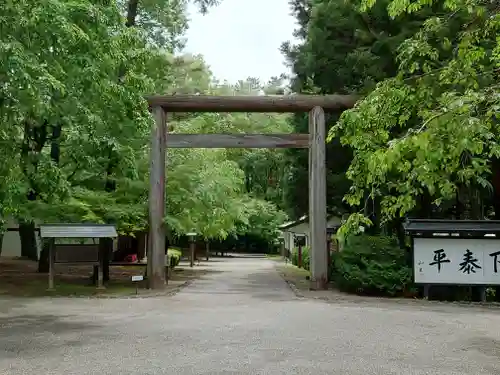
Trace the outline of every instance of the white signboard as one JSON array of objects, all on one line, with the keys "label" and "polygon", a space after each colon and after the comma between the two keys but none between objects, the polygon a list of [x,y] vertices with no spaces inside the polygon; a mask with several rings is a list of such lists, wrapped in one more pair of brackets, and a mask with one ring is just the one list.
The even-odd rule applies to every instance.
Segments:
[{"label": "white signboard", "polygon": [[132,281],[134,282],[139,281],[143,281],[144,277],[142,275],[138,275],[136,276],[132,276]]},{"label": "white signboard", "polygon": [[459,284],[500,285],[500,239],[464,239],[436,237],[438,238],[414,238],[414,277],[416,283],[429,284]]}]

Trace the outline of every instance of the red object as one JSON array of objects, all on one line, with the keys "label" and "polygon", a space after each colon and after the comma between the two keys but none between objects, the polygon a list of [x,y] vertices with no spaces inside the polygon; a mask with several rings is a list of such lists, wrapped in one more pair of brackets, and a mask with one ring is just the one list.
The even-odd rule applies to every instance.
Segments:
[{"label": "red object", "polygon": [[125,262],[134,263],[138,261],[137,255],[135,254],[129,254],[131,255],[127,255],[124,260]]}]

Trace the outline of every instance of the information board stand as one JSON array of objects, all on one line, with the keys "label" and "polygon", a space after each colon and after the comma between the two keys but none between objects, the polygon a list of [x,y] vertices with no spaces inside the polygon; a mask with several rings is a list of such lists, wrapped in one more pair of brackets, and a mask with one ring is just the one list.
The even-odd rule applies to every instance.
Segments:
[{"label": "information board stand", "polygon": [[406,222],[404,226],[406,232],[411,236],[412,242],[413,272],[414,282],[424,287],[424,297],[428,298],[430,288],[434,285],[458,285],[476,287],[480,288],[480,300],[484,301],[486,297],[486,287],[500,285],[500,221],[444,220],[411,219]]}]

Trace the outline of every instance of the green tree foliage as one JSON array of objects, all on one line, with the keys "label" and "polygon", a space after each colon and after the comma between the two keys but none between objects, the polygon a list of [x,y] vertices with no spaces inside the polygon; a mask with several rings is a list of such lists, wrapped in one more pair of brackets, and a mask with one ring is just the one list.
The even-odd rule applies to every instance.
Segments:
[{"label": "green tree foliage", "polygon": [[[57,222],[108,222],[117,224],[120,232],[130,233],[147,228],[149,148],[151,120],[144,95],[152,93],[217,94],[228,92],[248,93],[251,80],[241,81],[238,87],[219,83],[212,77],[201,56],[179,55],[178,50],[183,33],[187,26],[186,1],[40,0],[28,2],[7,0],[0,15],[0,152],[4,161],[0,167],[0,219],[12,216],[20,219],[23,254],[34,258],[34,221]],[[260,151],[216,150],[176,150],[168,151],[166,222],[171,235],[179,235],[194,229],[207,238],[223,238],[241,233],[257,231],[270,240],[276,235],[276,226],[285,217],[278,207],[282,200],[283,154]],[[284,116],[209,114],[176,114],[169,122],[174,132],[247,131],[253,126],[279,132],[288,127]],[[268,86],[253,81],[252,89],[278,90],[283,83],[277,78]],[[197,0],[200,11],[204,12],[218,1]],[[272,192],[263,186],[272,179]]]},{"label": "green tree foliage", "polygon": [[[382,223],[409,215],[428,217],[485,218],[491,205],[491,195],[498,203],[497,164],[500,150],[498,144],[498,112],[499,104],[498,71],[500,66],[499,39],[500,17],[498,5],[492,2],[451,0],[446,2],[418,1],[412,2],[390,1],[386,12],[396,21],[413,14],[425,14],[426,18],[421,27],[399,45],[398,52],[398,71],[396,75],[383,81],[362,101],[353,109],[344,113],[329,136],[339,135],[342,142],[353,150],[354,157],[347,173],[353,185],[345,200],[354,207],[362,207],[367,198],[380,203],[379,213]],[[363,2],[363,9],[368,11],[379,2]],[[362,214],[350,219],[350,228],[355,228]],[[500,214],[497,203],[493,201],[496,216]]]},{"label": "green tree foliage", "polygon": [[[303,246],[301,249],[301,267],[307,270],[310,270],[310,260],[311,250],[309,246]],[[296,246],[291,252],[291,260],[292,264],[298,266],[299,250]]]},{"label": "green tree foliage", "polygon": [[[295,33],[298,40],[297,44],[285,43],[282,48],[293,71],[292,90],[309,94],[356,93],[365,94],[375,87],[376,83],[388,77],[394,76],[397,70],[396,51],[399,45],[421,22],[418,17],[413,15],[394,21],[387,14],[382,0],[365,12],[360,11],[358,1],[331,0],[291,0],[290,4],[299,25]],[[342,198],[349,190],[350,182],[345,175],[352,158],[351,149],[340,143],[339,139],[335,138],[327,145],[327,167],[328,209],[331,213],[340,214],[350,211],[349,206],[343,203]],[[307,211],[307,202],[302,199],[308,189],[307,153],[302,150],[290,150],[289,153],[294,161],[290,177],[287,197],[297,217]],[[297,114],[291,122],[296,132],[308,132],[307,116]],[[327,116],[327,122],[330,126],[335,123],[339,115],[334,113]]]},{"label": "green tree foliage", "polygon": [[[194,157],[191,164],[185,160],[179,163],[179,170],[184,170],[184,175],[191,173],[197,178],[197,182],[193,182],[201,193],[191,196],[203,209],[190,211],[200,213],[200,217],[190,216],[189,223],[180,225],[180,213],[172,210],[170,219],[174,226],[186,230],[195,229],[206,238],[218,238],[223,239],[229,235],[245,234],[258,235],[270,241],[277,236],[277,226],[283,222],[285,215],[279,209],[283,204],[283,189],[285,178],[287,161],[282,151],[262,149],[234,149],[216,150],[169,150],[169,156],[180,155]],[[172,125],[175,132],[184,133],[283,133],[290,132],[286,115],[231,113],[210,113],[201,115],[197,114],[180,116]],[[214,81],[203,90],[201,86],[196,87],[197,92],[211,94],[247,95],[268,89],[269,86],[260,84],[256,79],[248,78],[233,85]],[[181,195],[179,202],[188,212],[190,208],[185,207],[185,202]],[[273,81],[274,87],[278,86],[280,82]],[[174,168],[175,163],[170,163],[169,168]],[[171,176],[167,180],[171,185]],[[187,179],[179,178],[185,183]],[[175,204],[167,206],[173,208]],[[195,190],[191,188],[186,191]]]},{"label": "green tree foliage", "polygon": [[[6,2],[0,20],[2,32],[0,63],[2,125],[8,140],[3,152],[15,152],[9,156],[20,161],[17,188],[17,203],[12,211],[22,220],[29,223],[48,205],[57,205],[71,197],[71,183],[66,168],[67,160],[77,160],[88,164],[90,173],[97,174],[102,167],[102,147],[113,143],[132,159],[141,142],[135,142],[149,126],[149,116],[141,95],[151,89],[151,82],[143,74],[148,51],[144,42],[134,33],[120,26],[122,21],[119,9],[108,2],[70,1],[45,0],[33,2]],[[122,66],[131,67],[118,83],[117,71]],[[33,258],[35,254],[31,251],[27,255]],[[12,141],[16,147],[9,147]],[[30,246],[22,246],[28,251]],[[74,164],[71,169],[78,169]]]}]

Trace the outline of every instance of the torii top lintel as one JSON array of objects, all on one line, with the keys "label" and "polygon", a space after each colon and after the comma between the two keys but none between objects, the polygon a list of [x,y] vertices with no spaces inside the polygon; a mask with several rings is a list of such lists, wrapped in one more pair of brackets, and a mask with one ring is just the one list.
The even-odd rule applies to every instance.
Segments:
[{"label": "torii top lintel", "polygon": [[146,97],[150,107],[161,107],[168,112],[255,112],[284,113],[307,112],[316,107],[322,107],[325,112],[337,111],[352,108],[355,104],[359,97],[352,95],[326,95],[322,96],[316,95],[262,96],[216,96],[194,95],[155,95]]}]

